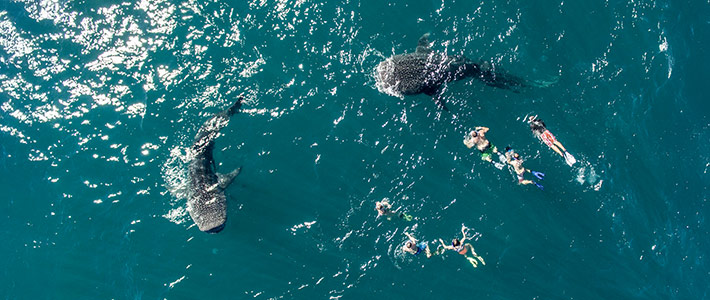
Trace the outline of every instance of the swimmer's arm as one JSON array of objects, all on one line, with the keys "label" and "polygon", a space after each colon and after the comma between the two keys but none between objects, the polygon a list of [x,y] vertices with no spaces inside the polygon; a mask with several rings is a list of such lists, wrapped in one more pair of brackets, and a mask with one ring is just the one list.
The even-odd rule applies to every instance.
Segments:
[{"label": "swimmer's arm", "polygon": [[449,245],[446,245],[442,239],[439,239],[439,241],[444,249],[451,250],[453,249],[453,246]]},{"label": "swimmer's arm", "polygon": [[410,234],[406,232],[404,234],[411,240],[415,242],[417,242],[417,239],[415,238]]},{"label": "swimmer's arm", "polygon": [[466,146],[466,147],[470,149],[471,148],[476,144],[474,143],[473,143],[472,139],[469,134],[464,140],[463,142]]},{"label": "swimmer's arm", "polygon": [[475,128],[478,132],[479,130],[479,134],[485,134],[488,130],[489,132],[489,128],[481,126],[479,126]]}]

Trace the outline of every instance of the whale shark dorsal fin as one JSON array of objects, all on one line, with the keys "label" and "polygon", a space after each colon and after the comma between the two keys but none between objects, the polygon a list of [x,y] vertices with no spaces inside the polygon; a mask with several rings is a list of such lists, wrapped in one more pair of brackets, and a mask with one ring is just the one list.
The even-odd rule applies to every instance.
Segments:
[{"label": "whale shark dorsal fin", "polygon": [[227,174],[223,174],[217,173],[218,179],[218,185],[221,190],[224,190],[232,183],[236,176],[238,176],[242,168],[240,166],[239,168]]},{"label": "whale shark dorsal fin", "polygon": [[429,41],[428,42],[429,33],[426,33],[419,39],[417,48],[416,49],[416,53],[421,53],[425,54],[431,52]]}]

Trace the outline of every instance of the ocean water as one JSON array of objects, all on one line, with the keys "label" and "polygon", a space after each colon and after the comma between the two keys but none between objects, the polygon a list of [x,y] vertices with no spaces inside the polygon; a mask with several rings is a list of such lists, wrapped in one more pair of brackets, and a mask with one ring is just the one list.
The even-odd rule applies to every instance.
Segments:
[{"label": "ocean water", "polygon": [[[0,186],[1,194],[0,296],[5,299],[389,299],[458,297],[484,299],[706,299],[710,298],[709,179],[710,122],[707,90],[710,65],[710,1],[285,1],[164,1],[160,0],[116,1],[10,0],[0,2]],[[515,93],[467,80],[447,84],[442,94],[451,111],[440,111],[428,96],[391,97],[376,90],[373,72],[375,65],[391,55],[414,51],[418,38],[428,31],[433,50],[495,62],[511,74],[552,84]],[[187,150],[199,126],[213,114],[230,105],[242,91],[248,99],[217,141],[215,155],[218,171],[227,172],[242,165],[242,173],[226,192],[229,200],[227,228],[218,234],[201,233],[187,214],[186,187]],[[532,186],[518,186],[511,171],[494,169],[462,144],[463,135],[475,126],[488,126],[488,138],[500,147],[511,145],[525,158],[525,166],[546,173],[544,192]],[[430,258],[402,254],[406,231],[430,243],[459,236],[462,223],[471,228],[473,246],[487,263],[475,268],[454,252]],[[537,114],[579,162],[573,168],[532,136],[523,117]],[[414,217],[412,221],[377,219],[373,203],[385,198]]]}]

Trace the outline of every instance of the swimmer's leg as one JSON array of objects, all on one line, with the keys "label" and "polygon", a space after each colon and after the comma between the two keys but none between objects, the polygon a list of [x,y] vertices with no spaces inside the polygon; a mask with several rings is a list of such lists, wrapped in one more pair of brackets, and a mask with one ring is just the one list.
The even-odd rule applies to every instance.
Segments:
[{"label": "swimmer's leg", "polygon": [[566,163],[571,166],[575,164],[576,163],[576,159],[572,155],[568,153],[564,146],[559,142],[556,139],[554,142],[554,145],[559,146],[557,147],[561,148],[564,153],[565,154],[561,154],[565,159]]},{"label": "swimmer's leg", "polygon": [[426,256],[427,258],[431,258],[433,255],[430,250],[428,244],[425,249]]},{"label": "swimmer's leg", "polygon": [[476,256],[477,259],[484,265],[485,265],[485,263],[484,259],[480,256]]},{"label": "swimmer's leg", "polygon": [[531,180],[521,180],[523,181],[519,181],[519,184],[523,185],[527,185],[535,183]]},{"label": "swimmer's leg", "polygon": [[466,258],[469,262],[470,263],[471,263],[474,268],[476,268],[478,264],[478,263],[474,258],[470,257],[466,257]]},{"label": "swimmer's leg", "polygon": [[563,152],[567,152],[566,148],[558,141],[556,139],[554,142],[554,146],[555,145],[560,148]]},{"label": "swimmer's leg", "polygon": [[436,251],[432,253],[432,256],[437,255],[443,254],[442,253],[446,250],[440,245],[439,245],[436,250]]},{"label": "swimmer's leg", "polygon": [[[472,256],[476,257],[484,266],[485,264],[485,262],[483,258],[476,253],[472,245],[470,244],[466,244],[470,249]],[[472,257],[471,259],[473,259]]]},{"label": "swimmer's leg", "polygon": [[564,155],[562,151],[556,146],[554,144],[550,146],[550,148],[560,155],[564,157]]}]

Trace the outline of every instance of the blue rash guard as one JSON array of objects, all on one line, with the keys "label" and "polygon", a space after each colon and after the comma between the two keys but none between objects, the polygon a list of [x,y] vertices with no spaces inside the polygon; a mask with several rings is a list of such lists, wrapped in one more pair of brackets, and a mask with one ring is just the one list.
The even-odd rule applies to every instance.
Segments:
[{"label": "blue rash guard", "polygon": [[421,252],[426,249],[427,245],[425,242],[420,242],[422,243],[417,244],[417,250],[415,254],[416,255],[417,255]]}]

